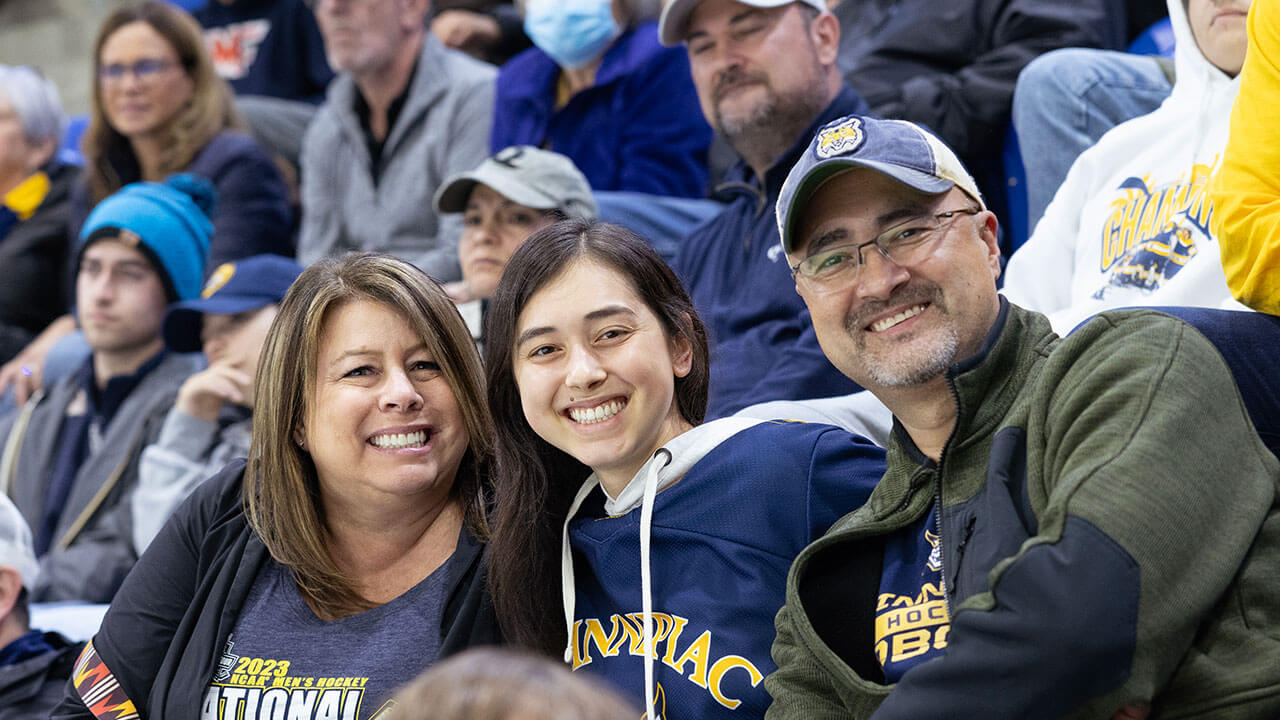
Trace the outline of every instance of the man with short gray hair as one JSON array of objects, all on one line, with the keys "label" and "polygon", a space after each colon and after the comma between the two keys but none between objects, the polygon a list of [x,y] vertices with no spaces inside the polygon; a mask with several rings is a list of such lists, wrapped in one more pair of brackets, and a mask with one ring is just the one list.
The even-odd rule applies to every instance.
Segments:
[{"label": "man with short gray hair", "polygon": [[429,0],[318,0],[316,13],[331,66],[339,72],[303,141],[301,165],[303,215],[296,258],[304,265],[352,250],[380,251],[408,260],[441,282],[459,278],[457,245],[460,226],[456,218],[441,218],[429,200],[446,177],[472,168],[486,156],[493,111],[495,69],[443,45],[424,29]]}]

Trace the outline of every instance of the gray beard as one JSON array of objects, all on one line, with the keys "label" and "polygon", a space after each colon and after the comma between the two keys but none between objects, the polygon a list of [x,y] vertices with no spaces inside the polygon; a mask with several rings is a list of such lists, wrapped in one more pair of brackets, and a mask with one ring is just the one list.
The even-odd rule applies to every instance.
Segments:
[{"label": "gray beard", "polygon": [[923,354],[907,355],[897,352],[886,358],[875,357],[867,349],[861,333],[868,319],[891,305],[928,302],[945,315],[947,311],[940,287],[931,282],[919,280],[916,284],[905,287],[886,301],[867,304],[856,314],[846,319],[845,328],[855,340],[857,352],[862,356],[864,369],[869,379],[876,384],[885,387],[904,387],[922,384],[935,378],[954,363],[959,350],[959,339],[955,327],[946,326],[936,344],[925,350]]},{"label": "gray beard", "polygon": [[942,374],[954,362],[958,349],[958,338],[954,328],[947,327],[939,343],[932,347],[925,356],[896,357],[887,362],[868,364],[866,368],[869,378],[878,385],[885,387],[905,387],[923,384]]}]

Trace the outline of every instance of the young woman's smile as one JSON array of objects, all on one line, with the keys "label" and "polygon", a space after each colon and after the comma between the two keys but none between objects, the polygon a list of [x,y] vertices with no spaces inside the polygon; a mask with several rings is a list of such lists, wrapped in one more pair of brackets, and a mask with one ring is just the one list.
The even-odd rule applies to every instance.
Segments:
[{"label": "young woman's smile", "polygon": [[595,470],[611,493],[622,488],[658,447],[690,427],[679,415],[674,398],[674,378],[688,375],[693,357],[687,342],[672,340],[653,311],[640,299],[627,277],[591,259],[574,262],[532,296],[519,316],[513,368],[526,418],[537,435]]}]

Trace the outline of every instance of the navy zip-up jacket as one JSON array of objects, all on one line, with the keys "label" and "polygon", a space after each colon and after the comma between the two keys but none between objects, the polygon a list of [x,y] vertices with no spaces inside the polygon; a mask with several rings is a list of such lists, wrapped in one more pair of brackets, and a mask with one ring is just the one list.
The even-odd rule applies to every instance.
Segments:
[{"label": "navy zip-up jacket", "polygon": [[720,214],[693,231],[682,243],[674,265],[707,329],[711,343],[711,382],[707,420],[725,416],[751,404],[772,400],[817,398],[851,393],[861,389],[830,364],[819,346],[807,310],[795,287],[779,238],[775,207],[783,182],[818,127],[843,116],[870,112],[862,97],[846,86],[786,153],[765,174],[763,187],[743,160],[737,162],[715,193],[730,200],[728,207]]}]

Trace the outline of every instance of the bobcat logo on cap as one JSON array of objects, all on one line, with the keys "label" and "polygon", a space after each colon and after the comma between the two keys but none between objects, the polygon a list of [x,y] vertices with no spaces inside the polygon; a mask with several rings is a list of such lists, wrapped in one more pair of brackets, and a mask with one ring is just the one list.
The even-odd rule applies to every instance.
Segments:
[{"label": "bobcat logo on cap", "polygon": [[865,134],[862,129],[861,118],[852,117],[820,131],[817,140],[816,153],[818,157],[825,159],[857,150],[865,140]]},{"label": "bobcat logo on cap", "polygon": [[206,299],[210,297],[223,287],[232,278],[235,273],[235,264],[229,262],[221,265],[212,273],[201,293],[201,297]]}]

